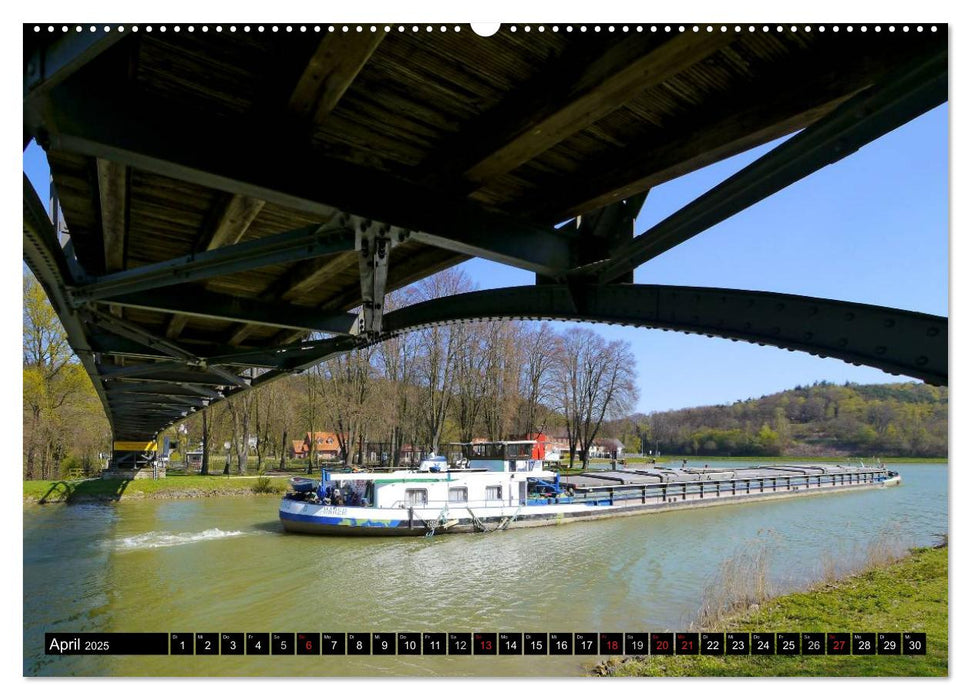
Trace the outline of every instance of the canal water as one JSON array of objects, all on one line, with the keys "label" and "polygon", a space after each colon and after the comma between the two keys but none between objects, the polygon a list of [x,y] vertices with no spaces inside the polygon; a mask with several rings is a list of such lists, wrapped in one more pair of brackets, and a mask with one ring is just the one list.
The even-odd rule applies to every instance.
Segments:
[{"label": "canal water", "polygon": [[905,480],[901,487],[627,517],[603,521],[492,533],[411,538],[330,538],[284,534],[277,521],[277,498],[257,496],[68,506],[26,506],[24,510],[24,671],[25,675],[304,676],[563,676],[583,674],[598,657],[327,657],[140,657],[46,656],[43,651],[44,632],[283,632],[340,631],[639,632],[686,629],[700,611],[704,597],[717,595],[727,577],[753,582],[762,570],[774,592],[785,592],[858,565],[874,551],[935,544],[948,527],[947,464],[894,464]]}]

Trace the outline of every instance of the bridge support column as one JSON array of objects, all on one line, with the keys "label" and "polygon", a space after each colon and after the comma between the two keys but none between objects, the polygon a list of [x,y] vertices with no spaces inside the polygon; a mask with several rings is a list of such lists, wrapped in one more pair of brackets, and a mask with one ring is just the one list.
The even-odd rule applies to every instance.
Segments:
[{"label": "bridge support column", "polygon": [[102,473],[102,478],[108,479],[121,478],[128,479],[165,477],[165,466],[157,462],[158,450],[157,440],[150,441],[113,441],[111,457],[108,467]]}]

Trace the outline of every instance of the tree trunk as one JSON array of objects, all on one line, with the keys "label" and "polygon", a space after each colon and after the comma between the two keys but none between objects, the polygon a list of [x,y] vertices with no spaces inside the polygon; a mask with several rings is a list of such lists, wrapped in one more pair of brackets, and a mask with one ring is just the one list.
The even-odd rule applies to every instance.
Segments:
[{"label": "tree trunk", "polygon": [[208,421],[208,406],[202,411],[203,437],[203,450],[200,475],[209,475],[209,447],[210,437]]},{"label": "tree trunk", "polygon": [[281,448],[280,461],[279,466],[281,470],[285,470],[287,466],[286,460],[287,452],[288,433],[288,429],[285,427],[282,434],[281,443]]}]

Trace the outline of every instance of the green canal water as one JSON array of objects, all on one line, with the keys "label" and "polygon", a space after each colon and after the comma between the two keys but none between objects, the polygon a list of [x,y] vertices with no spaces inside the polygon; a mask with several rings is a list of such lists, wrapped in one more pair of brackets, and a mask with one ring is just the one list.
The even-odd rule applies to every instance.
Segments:
[{"label": "green canal water", "polygon": [[583,674],[598,657],[142,657],[46,656],[43,651],[44,632],[120,632],[483,631],[644,632],[687,628],[728,562],[764,559],[772,588],[779,593],[801,587],[827,573],[859,564],[875,544],[883,549],[933,544],[948,527],[947,464],[892,465],[905,478],[902,487],[620,518],[611,520],[484,534],[405,538],[328,538],[285,534],[277,522],[275,497],[240,497],[67,506],[24,506],[24,675],[319,676],[562,676]]}]

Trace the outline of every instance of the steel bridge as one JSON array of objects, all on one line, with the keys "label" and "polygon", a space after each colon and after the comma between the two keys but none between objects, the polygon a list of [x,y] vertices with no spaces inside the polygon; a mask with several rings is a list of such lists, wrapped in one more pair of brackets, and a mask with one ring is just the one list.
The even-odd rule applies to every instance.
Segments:
[{"label": "steel bridge", "polygon": [[[488,318],[560,319],[625,324],[749,341],[870,366],[946,385],[948,321],[943,317],[835,300],[754,291],[633,284],[633,269],[948,100],[947,26],[916,31],[823,32],[797,27],[765,32],[730,27],[668,32],[601,24],[601,30],[506,27],[487,39],[468,30],[399,31],[398,26],[327,31],[190,26],[56,27],[24,25],[24,149],[33,138],[46,152],[69,238],[61,242],[42,201],[24,175],[24,259],[44,287],[105,408],[117,443],[151,441],[163,429],[211,403],[355,348],[427,325]],[[384,313],[385,294],[474,256],[535,272],[535,285],[447,297]],[[651,187],[796,131],[796,135],[645,232],[633,225]]]}]

